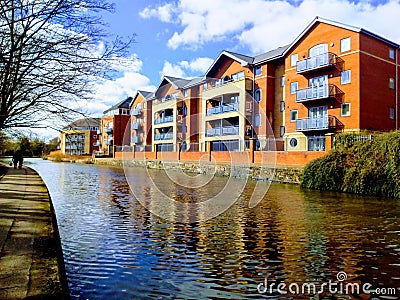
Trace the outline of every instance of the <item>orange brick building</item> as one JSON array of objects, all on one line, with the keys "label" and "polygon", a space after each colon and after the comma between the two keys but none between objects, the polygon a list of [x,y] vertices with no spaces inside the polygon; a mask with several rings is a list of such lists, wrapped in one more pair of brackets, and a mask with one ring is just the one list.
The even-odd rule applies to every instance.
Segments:
[{"label": "orange brick building", "polygon": [[[304,164],[313,156],[306,151],[329,151],[333,135],[340,132],[377,131],[391,131],[399,128],[399,45],[364,29],[316,17],[291,44],[253,57],[223,50],[201,79],[185,79],[165,76],[155,92],[151,107],[147,106],[147,120],[152,119],[151,126],[145,129],[152,134],[146,137],[146,145],[152,144],[153,152],[166,152],[195,151],[201,153],[209,151],[220,152],[228,151],[247,152],[251,144],[256,151],[284,151]],[[133,103],[143,102],[147,96],[139,93]],[[138,137],[138,131],[132,127],[132,138]],[[292,162],[291,158],[284,155],[279,156],[285,161]],[[179,153],[178,157],[196,157]],[[132,117],[132,121],[136,122],[137,118]],[[260,155],[254,155],[254,161]]]}]

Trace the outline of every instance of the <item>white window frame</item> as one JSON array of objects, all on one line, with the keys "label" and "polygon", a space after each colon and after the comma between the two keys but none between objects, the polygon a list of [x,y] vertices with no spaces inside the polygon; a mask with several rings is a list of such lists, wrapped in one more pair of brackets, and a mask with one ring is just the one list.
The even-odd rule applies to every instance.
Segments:
[{"label": "white window frame", "polygon": [[188,90],[189,89],[184,89],[183,92],[184,97],[188,97],[188,93],[189,95]]},{"label": "white window frame", "polygon": [[390,106],[389,113],[389,118],[393,120],[395,119],[395,108],[391,107]]},{"label": "white window frame", "polygon": [[342,52],[346,52],[351,50],[351,38],[349,37],[347,37],[340,40],[340,51]]},{"label": "white window frame", "polygon": [[280,126],[280,137],[283,137],[285,134],[285,126]]},{"label": "white window frame", "polygon": [[296,94],[296,93],[298,89],[298,83],[297,81],[295,82],[291,82],[290,85],[290,94]]},{"label": "white window frame", "polygon": [[389,51],[389,57],[390,59],[394,59],[395,57],[395,50],[392,48],[390,48]]},{"label": "white window frame", "polygon": [[395,79],[393,78],[389,78],[389,88],[391,89],[395,89]]},{"label": "white window frame", "polygon": [[257,114],[255,114],[254,119],[254,126],[257,127],[261,126],[262,121],[261,116],[261,114],[259,113]]},{"label": "white window frame", "polygon": [[290,114],[289,119],[290,117],[290,122],[296,122],[298,118],[298,110],[296,109],[294,110],[290,110]]},{"label": "white window frame", "polygon": [[[254,96],[254,100],[257,102],[261,102],[262,98],[262,90],[260,89],[256,89],[255,92]],[[259,94],[259,99],[257,99],[257,94]]]},{"label": "white window frame", "polygon": [[[346,117],[351,115],[351,103],[342,103],[340,107],[340,114],[342,117]],[[344,106],[348,106],[348,113],[343,113],[343,108]]]},{"label": "white window frame", "polygon": [[[341,72],[341,83],[342,85],[351,83],[351,70],[346,70]],[[347,74],[349,75],[346,75]]]},{"label": "white window frame", "polygon": [[283,76],[281,78],[281,87],[284,87],[286,84],[286,78],[287,77]]},{"label": "white window frame", "polygon": [[208,89],[208,83],[206,82],[205,84],[204,82],[202,88],[204,92],[206,90]]},{"label": "white window frame", "polygon": [[298,58],[298,54],[296,53],[297,54],[292,54],[290,58],[290,66],[292,66],[292,67],[297,65]]},{"label": "white window frame", "polygon": [[255,76],[261,76],[262,74],[262,66],[256,66],[255,69]]},{"label": "white window frame", "polygon": [[285,101],[280,101],[280,112],[284,112],[285,110]]}]

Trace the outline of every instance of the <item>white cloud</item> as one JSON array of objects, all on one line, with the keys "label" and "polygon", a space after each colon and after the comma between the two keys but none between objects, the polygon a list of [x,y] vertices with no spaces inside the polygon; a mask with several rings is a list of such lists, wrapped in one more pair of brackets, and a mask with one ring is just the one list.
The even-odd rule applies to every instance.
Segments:
[{"label": "white cloud", "polygon": [[160,73],[160,77],[168,75],[176,77],[185,78],[193,77],[198,76],[202,76],[206,72],[213,62],[213,59],[204,57],[200,57],[190,61],[183,61],[176,63],[178,64],[173,64],[169,61],[165,61],[162,71]]},{"label": "white cloud", "polygon": [[[359,26],[394,41],[400,42],[400,27],[393,26],[397,21],[400,10],[400,2],[396,0],[391,0],[379,4],[375,1],[325,0],[306,0],[302,1],[274,0],[270,1],[262,0],[232,0],[228,2],[221,0],[205,0],[201,1],[181,0],[173,4],[169,3],[155,8],[146,8],[140,15],[147,18],[153,17],[165,22],[178,23],[182,29],[174,32],[168,40],[168,45],[171,49],[186,48],[195,50],[209,42],[220,41],[235,41],[242,46],[246,47],[255,55],[289,43],[317,16],[341,22],[350,25]],[[164,11],[168,11],[167,18]]]}]

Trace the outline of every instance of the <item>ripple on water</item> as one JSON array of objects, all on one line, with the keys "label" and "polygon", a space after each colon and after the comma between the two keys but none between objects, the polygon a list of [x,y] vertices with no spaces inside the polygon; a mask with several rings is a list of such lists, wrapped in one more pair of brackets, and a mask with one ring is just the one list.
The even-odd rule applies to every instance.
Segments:
[{"label": "ripple on water", "polygon": [[[33,160],[32,165],[42,176],[49,188],[57,215],[71,295],[75,299],[167,299],[171,298],[190,299],[260,299],[257,286],[267,278],[269,282],[302,283],[306,281],[325,282],[336,279],[336,274],[340,271],[346,272],[349,280],[357,280],[379,286],[400,287],[400,257],[399,253],[400,211],[398,202],[330,193],[303,191],[295,186],[273,184],[263,201],[253,209],[247,208],[251,193],[251,183],[245,190],[242,198],[222,215],[202,223],[186,224],[176,224],[164,221],[148,211],[131,195],[122,170],[116,168],[71,164],[55,164],[44,161]],[[203,199],[216,193],[226,179],[220,177],[210,186],[197,190],[178,187],[159,176],[160,189],[183,199]],[[137,176],[139,182],[147,170],[138,169],[129,176]],[[279,294],[268,298],[283,299]],[[152,171],[152,176],[157,176],[157,171]]]}]

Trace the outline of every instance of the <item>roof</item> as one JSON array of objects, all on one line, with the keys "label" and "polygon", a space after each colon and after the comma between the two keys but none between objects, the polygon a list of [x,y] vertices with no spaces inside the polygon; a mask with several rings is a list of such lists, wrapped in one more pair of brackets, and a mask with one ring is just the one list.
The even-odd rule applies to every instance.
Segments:
[{"label": "roof", "polygon": [[360,27],[357,27],[349,25],[339,22],[323,18],[317,16],[300,34],[287,48],[284,52],[283,55],[284,55],[292,49],[313,27],[318,23],[323,23],[331,25],[337,27],[349,30],[355,32],[364,34],[372,37],[390,45],[396,48],[400,47],[399,45],[387,39],[380,36]]},{"label": "roof", "polygon": [[204,77],[197,77],[192,79],[182,88],[188,89],[186,88],[188,88],[199,85],[200,83],[204,81]]},{"label": "roof", "polygon": [[135,101],[135,100],[139,94],[147,101],[149,101],[153,99],[154,95],[154,94],[155,93],[146,91],[140,90],[139,89],[134,97],[133,97],[131,102],[130,103],[129,107],[131,107]]},{"label": "roof", "polygon": [[69,130],[80,127],[99,127],[100,125],[101,119],[99,118],[85,118],[74,121],[63,128],[65,130]]},{"label": "roof", "polygon": [[285,52],[290,45],[286,45],[278,48],[259,55],[255,56],[253,63],[255,65],[269,61],[282,57]]},{"label": "roof", "polygon": [[103,112],[105,114],[110,111],[121,108],[125,108],[128,109],[130,108],[130,104],[133,99],[132,97],[128,97],[128,98],[119,102],[113,106]]}]

